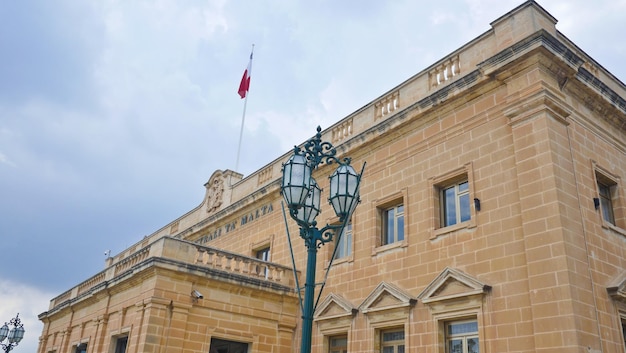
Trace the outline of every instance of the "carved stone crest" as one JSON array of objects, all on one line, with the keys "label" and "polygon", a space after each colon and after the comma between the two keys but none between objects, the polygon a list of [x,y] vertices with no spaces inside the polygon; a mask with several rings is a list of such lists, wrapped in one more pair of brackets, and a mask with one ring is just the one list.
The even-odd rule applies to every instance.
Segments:
[{"label": "carved stone crest", "polygon": [[217,175],[213,175],[215,176],[205,185],[207,189],[206,208],[207,213],[211,214],[219,210],[220,206],[222,205],[224,189],[224,181],[221,174]]}]

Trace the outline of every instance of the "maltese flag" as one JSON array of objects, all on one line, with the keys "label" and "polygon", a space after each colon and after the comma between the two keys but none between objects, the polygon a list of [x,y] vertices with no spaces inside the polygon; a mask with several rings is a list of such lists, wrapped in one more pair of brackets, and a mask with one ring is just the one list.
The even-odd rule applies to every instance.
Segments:
[{"label": "maltese flag", "polygon": [[249,63],[244,73],[239,86],[238,93],[242,99],[245,98],[249,89],[250,84],[251,72],[251,67],[253,55],[251,51]]}]

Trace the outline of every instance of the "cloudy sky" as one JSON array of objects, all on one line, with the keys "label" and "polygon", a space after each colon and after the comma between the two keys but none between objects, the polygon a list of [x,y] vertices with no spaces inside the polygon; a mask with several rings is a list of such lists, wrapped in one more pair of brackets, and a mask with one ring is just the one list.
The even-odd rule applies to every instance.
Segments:
[{"label": "cloudy sky", "polygon": [[[324,129],[489,29],[489,23],[520,4],[522,0],[376,1],[289,1],[101,0],[3,1],[0,7],[0,256],[0,325],[19,312],[26,329],[26,338],[14,352],[35,352],[42,326],[36,316],[47,309],[50,299],[103,269],[106,249],[116,254],[199,204],[204,196],[204,184],[215,170],[235,169],[244,101],[236,93],[254,43],[252,77],[238,170],[246,176],[313,135],[318,124]],[[622,81],[626,81],[626,45],[624,41],[626,0],[544,0],[539,3],[558,20],[557,28]]]}]

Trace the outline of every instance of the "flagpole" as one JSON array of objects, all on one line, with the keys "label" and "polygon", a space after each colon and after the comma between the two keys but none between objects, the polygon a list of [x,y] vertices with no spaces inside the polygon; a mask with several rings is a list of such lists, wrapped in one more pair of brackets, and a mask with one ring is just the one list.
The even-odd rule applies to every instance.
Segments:
[{"label": "flagpole", "polygon": [[242,138],[244,126],[246,111],[247,102],[248,98],[248,94],[247,93],[245,98],[243,110],[242,119],[240,130],[238,146],[236,161],[235,169],[234,170],[239,173],[238,169],[240,154],[241,146],[242,142]]},{"label": "flagpole", "polygon": [[[237,152],[236,163],[234,171],[238,172],[240,153],[241,149],[242,139],[244,127],[246,111],[247,106],[247,102],[249,94],[249,89],[246,93],[245,97],[243,110],[242,119],[240,130],[238,146]],[[249,66],[251,72],[251,70],[253,53],[254,48],[254,44],[252,44],[252,48],[250,56],[250,61]],[[251,73],[252,72],[247,73],[250,75]]]}]

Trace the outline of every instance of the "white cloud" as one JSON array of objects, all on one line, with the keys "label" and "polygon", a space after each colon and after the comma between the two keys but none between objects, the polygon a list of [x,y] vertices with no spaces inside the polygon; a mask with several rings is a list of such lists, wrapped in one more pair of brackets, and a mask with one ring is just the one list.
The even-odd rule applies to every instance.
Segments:
[{"label": "white cloud", "polygon": [[15,163],[14,163],[10,160],[9,159],[5,154],[0,151],[0,163],[2,163],[10,166],[15,167]]}]

